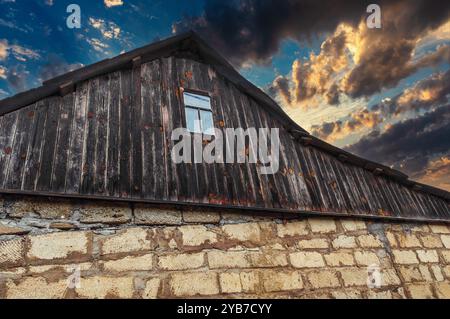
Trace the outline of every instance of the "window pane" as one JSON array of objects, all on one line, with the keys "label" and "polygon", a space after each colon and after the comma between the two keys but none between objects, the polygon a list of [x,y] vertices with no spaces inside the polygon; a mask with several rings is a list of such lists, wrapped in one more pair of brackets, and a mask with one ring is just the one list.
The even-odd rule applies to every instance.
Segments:
[{"label": "window pane", "polygon": [[184,100],[185,106],[191,106],[206,109],[211,109],[210,97],[206,96],[200,95],[187,92],[184,92]]},{"label": "window pane", "polygon": [[208,111],[201,110],[200,112],[201,116],[202,128],[203,133],[210,135],[214,135],[214,125],[213,121],[212,112]]},{"label": "window pane", "polygon": [[186,122],[188,131],[196,133],[201,133],[200,125],[200,121],[198,117],[198,111],[199,110],[187,107],[185,108],[186,114]]}]

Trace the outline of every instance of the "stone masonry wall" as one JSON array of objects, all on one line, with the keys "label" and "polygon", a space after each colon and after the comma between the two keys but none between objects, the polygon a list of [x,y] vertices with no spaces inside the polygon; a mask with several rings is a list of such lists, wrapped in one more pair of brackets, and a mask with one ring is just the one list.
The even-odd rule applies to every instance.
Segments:
[{"label": "stone masonry wall", "polygon": [[[2,196],[0,200],[0,298],[179,298],[183,297],[234,298],[450,298],[450,229],[447,225],[380,222],[349,219],[309,218],[293,215],[272,215],[243,212],[205,211],[185,211],[147,205],[108,203]],[[379,265],[382,282],[380,288],[369,288],[367,282],[369,265]],[[77,278],[74,285],[69,285],[69,278]]]}]

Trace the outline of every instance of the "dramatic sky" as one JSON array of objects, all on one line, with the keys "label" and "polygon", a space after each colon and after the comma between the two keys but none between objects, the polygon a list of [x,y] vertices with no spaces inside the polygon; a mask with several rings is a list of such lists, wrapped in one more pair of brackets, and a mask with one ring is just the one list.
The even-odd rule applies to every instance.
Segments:
[{"label": "dramatic sky", "polygon": [[[450,190],[450,1],[413,0],[409,1],[315,0],[177,0],[99,0],[95,1],[61,0],[0,0],[0,99],[40,85],[42,81],[68,71],[115,55],[186,30],[195,30],[224,55],[243,75],[277,100],[287,113],[305,129],[324,140],[369,159],[380,162],[407,173],[412,179]],[[81,29],[69,29],[66,25],[66,8],[73,2],[81,7]],[[368,29],[366,7],[370,2],[381,6],[381,29]]]}]

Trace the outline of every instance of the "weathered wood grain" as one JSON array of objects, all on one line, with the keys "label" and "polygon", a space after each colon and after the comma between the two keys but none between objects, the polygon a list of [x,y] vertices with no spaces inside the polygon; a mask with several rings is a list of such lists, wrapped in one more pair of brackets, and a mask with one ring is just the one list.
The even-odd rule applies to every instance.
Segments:
[{"label": "weathered wood grain", "polygon": [[18,113],[18,119],[14,144],[11,155],[8,167],[8,172],[5,183],[5,188],[10,189],[20,189],[22,185],[23,172],[27,158],[28,142],[30,136],[29,132],[33,124],[35,113],[35,105],[32,105],[19,110]]},{"label": "weathered wood grain", "polygon": [[131,98],[131,70],[128,70],[121,72],[120,99],[120,109],[119,113],[120,119],[120,125],[119,134],[120,138],[119,147],[119,181],[120,197],[127,198],[132,196],[132,168],[133,164],[132,149],[132,143],[133,129],[132,123],[133,119],[132,115]]},{"label": "weathered wood grain", "polygon": [[6,182],[9,171],[11,158],[13,157],[13,150],[15,145],[15,141],[16,133],[19,117],[19,112],[14,112],[6,115],[2,118],[2,122],[0,128],[0,142],[2,147],[0,151],[0,184],[2,188],[6,188]]},{"label": "weathered wood grain", "polygon": [[121,72],[115,72],[110,74],[110,84],[108,109],[107,132],[107,140],[106,151],[107,155],[106,166],[106,176],[105,180],[106,186],[105,190],[109,196],[116,197],[120,197],[120,176],[119,172],[120,168],[120,134],[121,130],[120,123],[120,90]]},{"label": "weathered wood grain", "polygon": [[51,190],[57,192],[65,192],[65,187],[68,164],[69,149],[68,146],[70,142],[71,132],[72,134],[71,125],[73,121],[75,107],[74,106],[74,94],[70,93],[63,97],[62,102],[57,135],[57,139],[52,174]]},{"label": "weathered wood grain", "polygon": [[52,174],[56,148],[58,126],[59,122],[61,103],[61,99],[57,97],[53,97],[49,99],[48,110],[46,116],[46,121],[43,138],[43,143],[40,158],[39,172],[36,186],[36,190],[43,191],[51,191]]},{"label": "weathered wood grain", "polygon": [[87,133],[88,112],[89,90],[89,82],[87,81],[77,86],[75,93],[74,112],[73,120],[71,124],[71,129],[70,140],[68,146],[68,160],[66,180],[65,184],[66,192],[70,194],[74,194],[81,193],[81,183],[83,171],[83,163],[84,149],[86,145],[85,141]]}]

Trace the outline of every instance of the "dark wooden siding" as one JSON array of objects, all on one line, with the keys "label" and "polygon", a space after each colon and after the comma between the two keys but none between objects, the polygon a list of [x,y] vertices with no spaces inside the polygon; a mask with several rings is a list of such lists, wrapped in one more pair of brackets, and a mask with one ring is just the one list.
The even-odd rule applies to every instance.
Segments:
[{"label": "dark wooden siding", "polygon": [[[118,71],[79,83],[74,92],[63,97],[50,97],[24,108],[0,117],[0,189],[30,191],[74,195],[94,195],[114,198],[203,203],[263,208],[274,208],[367,215],[443,219],[450,217],[449,203],[445,199],[413,190],[385,177],[378,176],[365,169],[340,161],[335,157],[312,146],[306,146],[298,141],[264,108],[208,66],[188,59],[172,58],[157,59],[130,69]],[[180,87],[210,92],[216,128],[280,127],[280,171],[273,175],[260,175],[255,164],[174,164],[170,158],[172,129],[184,126],[185,118]]]}]

